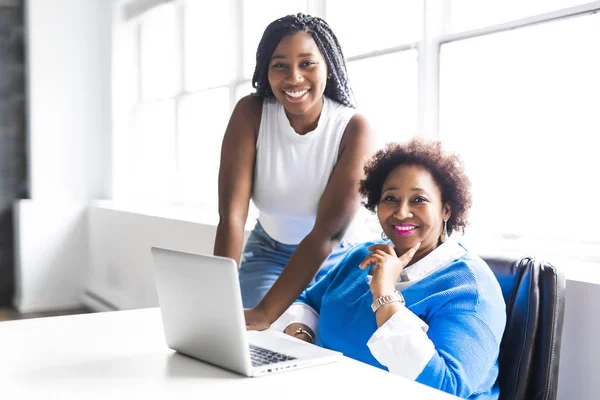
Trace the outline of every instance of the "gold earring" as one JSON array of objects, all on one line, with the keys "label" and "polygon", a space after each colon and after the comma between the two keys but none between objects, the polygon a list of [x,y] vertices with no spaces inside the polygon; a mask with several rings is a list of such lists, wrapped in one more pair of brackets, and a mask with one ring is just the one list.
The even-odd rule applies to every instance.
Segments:
[{"label": "gold earring", "polygon": [[440,237],[440,240],[442,243],[446,241],[448,237],[447,226],[447,220],[444,220],[444,224],[442,233]]}]

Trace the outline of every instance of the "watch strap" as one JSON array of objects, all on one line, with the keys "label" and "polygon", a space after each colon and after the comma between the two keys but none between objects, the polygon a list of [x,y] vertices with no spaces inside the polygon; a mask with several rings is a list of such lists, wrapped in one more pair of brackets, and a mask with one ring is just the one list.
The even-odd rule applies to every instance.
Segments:
[{"label": "watch strap", "polygon": [[394,302],[399,302],[403,305],[405,305],[405,300],[401,293],[396,290],[390,294],[385,294],[376,298],[373,302],[371,306],[373,312],[375,312],[382,306]]}]

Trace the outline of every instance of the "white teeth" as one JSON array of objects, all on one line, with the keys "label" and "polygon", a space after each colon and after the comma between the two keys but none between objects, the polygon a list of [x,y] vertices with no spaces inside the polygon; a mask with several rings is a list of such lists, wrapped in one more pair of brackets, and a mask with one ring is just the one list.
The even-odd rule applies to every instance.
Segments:
[{"label": "white teeth", "polygon": [[304,90],[302,91],[293,92],[289,91],[285,91],[285,93],[289,96],[293,98],[298,98],[302,96],[308,92],[308,90]]},{"label": "white teeth", "polygon": [[417,227],[413,226],[405,227],[399,226],[395,226],[393,227],[397,230],[406,231],[413,230]]}]

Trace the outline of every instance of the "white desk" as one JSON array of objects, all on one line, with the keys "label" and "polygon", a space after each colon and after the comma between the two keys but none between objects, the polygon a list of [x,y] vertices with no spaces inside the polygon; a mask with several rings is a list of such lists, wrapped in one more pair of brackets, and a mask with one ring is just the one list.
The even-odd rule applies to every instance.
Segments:
[{"label": "white desk", "polygon": [[134,399],[184,399],[188,398],[199,399],[221,398],[228,399],[295,399],[312,400],[320,398],[335,399],[369,399],[376,395],[380,398],[423,399],[455,399],[455,397],[347,358],[340,362],[257,378],[247,378],[173,352],[165,344],[159,310],[152,309],[112,312],[23,320],[0,323],[0,392],[3,398],[111,399],[115,398]]}]

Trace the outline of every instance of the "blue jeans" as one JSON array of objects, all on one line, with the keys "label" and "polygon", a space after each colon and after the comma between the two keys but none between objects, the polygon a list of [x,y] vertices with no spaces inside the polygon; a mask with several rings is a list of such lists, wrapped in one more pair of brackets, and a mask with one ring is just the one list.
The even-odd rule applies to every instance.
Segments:
[{"label": "blue jeans", "polygon": [[[243,304],[244,308],[250,308],[255,307],[269,290],[280,274],[297,246],[280,243],[269,236],[257,220],[256,225],[247,241],[242,253],[239,275]],[[342,241],[338,247],[334,249],[314,278],[310,285],[312,285],[322,278],[332,267],[338,264],[352,247],[350,243]]]}]

